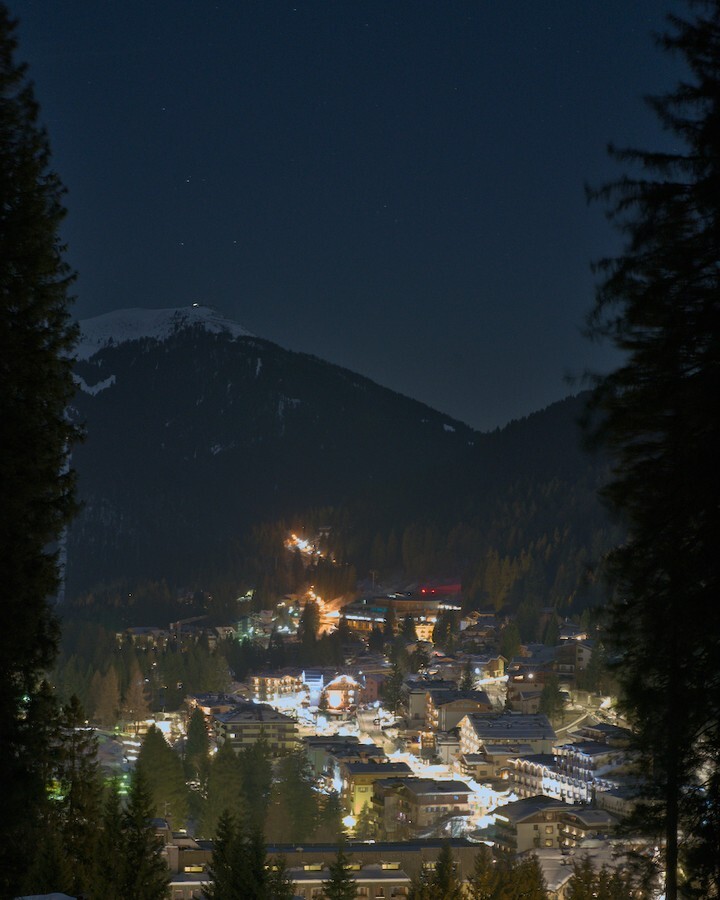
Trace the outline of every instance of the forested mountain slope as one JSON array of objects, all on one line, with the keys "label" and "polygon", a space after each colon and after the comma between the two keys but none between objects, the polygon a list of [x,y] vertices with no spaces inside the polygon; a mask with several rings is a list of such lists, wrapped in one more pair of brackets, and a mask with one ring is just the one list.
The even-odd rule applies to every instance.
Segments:
[{"label": "forested mountain slope", "polygon": [[73,454],[83,508],[68,537],[68,597],[116,584],[130,586],[164,579],[170,587],[235,591],[259,585],[267,592],[292,589],[292,569],[279,551],[285,529],[291,525],[309,530],[330,524],[329,544],[340,562],[352,563],[361,579],[372,569],[377,578],[401,581],[450,577],[463,580],[468,604],[504,606],[584,605],[590,596],[584,582],[588,563],[609,545],[608,524],[594,493],[604,474],[602,464],[582,451],[577,423],[584,399],[571,398],[490,434],[483,434],[349,371],[310,356],[289,351],[221,321],[200,311],[187,318],[169,317],[170,327],[137,328],[125,315],[119,337],[112,338],[112,323],[88,328],[76,366],[78,385],[74,414],[85,424],[87,439]]}]

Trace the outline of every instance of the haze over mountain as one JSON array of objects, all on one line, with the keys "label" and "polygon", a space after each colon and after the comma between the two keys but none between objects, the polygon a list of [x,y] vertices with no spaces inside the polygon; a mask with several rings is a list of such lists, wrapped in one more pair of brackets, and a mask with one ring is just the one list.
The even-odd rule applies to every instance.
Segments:
[{"label": "haze over mountain", "polygon": [[[458,544],[457,553],[427,549],[419,566],[441,569],[468,577],[495,543],[501,557],[521,551],[518,534],[566,526],[567,506],[579,483],[591,510],[583,527],[592,531],[603,519],[594,499],[597,468],[581,453],[575,423],[582,402],[573,399],[492,434],[482,434],[453,419],[345,369],[259,338],[209,308],[195,306],[181,309],[120,311],[81,322],[82,337],[77,352],[75,414],[86,426],[87,438],[72,455],[83,508],[69,534],[67,576],[70,596],[102,584],[164,578],[172,585],[199,586],[212,577],[241,577],[247,534],[257,523],[311,518],[311,509],[343,510],[342,540],[346,557],[361,567],[371,564],[369,544],[395,529],[401,541],[404,529],[417,522],[436,530],[443,547],[457,523],[479,523],[475,547]],[[555,482],[551,497],[526,515],[517,505],[528,493]],[[516,504],[514,516],[503,504]]]}]

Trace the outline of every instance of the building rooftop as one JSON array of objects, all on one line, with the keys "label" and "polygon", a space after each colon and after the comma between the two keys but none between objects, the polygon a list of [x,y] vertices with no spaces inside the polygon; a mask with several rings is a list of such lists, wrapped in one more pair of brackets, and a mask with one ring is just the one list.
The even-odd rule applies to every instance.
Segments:
[{"label": "building rooftop", "polygon": [[[398,841],[381,841],[373,842],[349,840],[343,844],[346,854],[371,852],[379,858],[387,857],[390,853],[401,853],[426,851],[438,851],[445,845],[449,844],[451,848],[477,848],[477,844],[465,838],[417,838],[417,839]],[[337,853],[339,843],[280,843],[267,845],[266,851],[268,856],[275,856],[306,851],[313,854],[328,853],[333,858]]]},{"label": "building rooftop", "polygon": [[581,733],[601,735],[606,741],[617,740],[626,740],[631,737],[631,733],[629,729],[610,723],[601,722],[591,725],[584,725],[581,730]]},{"label": "building rooftop", "polygon": [[509,803],[497,808],[494,812],[495,818],[516,824],[538,813],[549,810],[566,810],[572,808],[563,802],[544,795],[537,795]]},{"label": "building rooftop", "polygon": [[444,689],[428,688],[427,693],[431,695],[434,705],[438,707],[460,700],[473,701],[492,708],[492,705],[486,691]]},{"label": "building rooftop", "polygon": [[346,763],[344,767],[349,774],[377,774],[389,776],[395,774],[407,773],[412,774],[412,770],[405,762],[388,762],[360,761]]},{"label": "building rooftop", "polygon": [[485,759],[494,757],[511,756],[524,757],[535,754],[531,744],[522,742],[509,744],[502,743],[490,744],[483,747],[483,752],[476,755],[481,759]]},{"label": "building rooftop", "polygon": [[494,714],[470,713],[466,716],[480,740],[505,743],[520,738],[525,742],[532,740],[556,740],[556,734],[547,717],[542,714],[522,714],[510,713]]},{"label": "building rooftop", "polygon": [[406,678],[402,687],[408,691],[416,691],[424,693],[430,691],[457,691],[457,681],[438,678],[431,678],[424,676],[415,676]]},{"label": "building rooftop", "polygon": [[550,768],[554,768],[556,765],[556,760],[553,754],[537,753],[531,753],[527,754],[519,754],[516,758],[521,761]]},{"label": "building rooftop", "polygon": [[[311,748],[320,747],[337,748],[349,746],[356,746],[360,743],[358,735],[333,735],[329,736],[317,735],[309,735],[302,738],[304,744]],[[373,745],[367,744],[368,749]]]},{"label": "building rooftop", "polygon": [[356,744],[354,745],[342,745],[335,747],[327,747],[328,754],[340,762],[347,758],[352,759],[356,759],[359,757],[366,757],[374,759],[383,759],[387,758],[386,752],[381,748],[373,744]]},{"label": "building rooftop", "polygon": [[267,704],[258,704],[246,701],[225,713],[219,713],[214,717],[223,724],[232,724],[246,722],[258,722],[277,723],[281,722],[294,723],[292,718],[276,710]]},{"label": "building rooftop", "polygon": [[569,816],[576,818],[585,826],[599,828],[609,828],[614,827],[617,823],[617,819],[605,810],[581,806],[575,807],[570,806],[566,811]]},{"label": "building rooftop", "polygon": [[433,779],[415,778],[403,779],[401,783],[403,788],[416,795],[455,794],[468,793],[472,790],[468,785],[459,780],[439,781]]},{"label": "building rooftop", "polygon": [[575,741],[558,746],[556,750],[562,753],[570,751],[584,755],[589,757],[605,755],[609,753],[621,753],[622,749],[597,741],[586,740],[584,741]]}]

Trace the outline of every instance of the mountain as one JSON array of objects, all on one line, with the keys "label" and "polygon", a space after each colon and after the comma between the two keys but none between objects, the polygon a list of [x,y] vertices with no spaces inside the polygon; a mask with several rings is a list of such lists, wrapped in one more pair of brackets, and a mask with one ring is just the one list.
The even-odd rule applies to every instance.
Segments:
[{"label": "mountain", "polygon": [[75,372],[78,389],[72,413],[85,425],[86,439],[72,454],[82,509],[68,536],[67,589],[71,596],[102,583],[165,577],[171,583],[194,583],[208,573],[238,566],[239,547],[252,524],[298,514],[310,507],[340,505],[417,479],[431,469],[450,468],[480,436],[464,424],[349,371],[306,354],[292,352],[253,335],[205,306],[184,309],[124,310],[82,322]]},{"label": "mountain", "polygon": [[[166,582],[169,588],[202,589],[227,602],[241,590],[255,585],[265,597],[293,590],[302,574],[281,549],[288,524],[312,532],[330,525],[327,550],[361,574],[405,584],[435,578],[462,579],[466,604],[514,609],[526,640],[540,636],[546,606],[578,612],[602,597],[591,573],[593,563],[623,536],[599,504],[597,492],[607,475],[606,461],[586,455],[577,423],[586,403],[583,396],[571,397],[488,435],[479,433],[460,422],[345,369],[257,337],[206,307],[163,310],[126,310],[83,322],[75,369],[78,387],[73,413],[85,426],[87,438],[73,453],[82,510],[68,533],[66,595],[75,604],[90,592],[117,605],[138,589],[147,597],[153,583]],[[312,574],[334,585],[338,571]]]},{"label": "mountain", "polygon": [[221,333],[231,337],[253,337],[251,333],[235,322],[226,318],[212,308],[195,303],[189,307],[170,309],[146,309],[138,308],[115,311],[80,322],[81,334],[75,357],[79,360],[88,360],[102,349],[135,340],[147,338],[163,341],[180,332],[197,326],[207,333],[214,334]]}]

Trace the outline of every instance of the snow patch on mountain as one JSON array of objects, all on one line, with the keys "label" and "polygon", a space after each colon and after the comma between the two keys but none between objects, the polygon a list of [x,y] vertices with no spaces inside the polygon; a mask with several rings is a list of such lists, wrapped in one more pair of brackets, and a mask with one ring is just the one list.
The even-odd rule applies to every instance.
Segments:
[{"label": "snow patch on mountain", "polygon": [[283,396],[280,396],[278,404],[278,415],[281,420],[283,418],[286,408],[295,409],[301,404],[301,400],[297,398],[291,398]]},{"label": "snow patch on mountain", "polygon": [[93,396],[95,396],[104,390],[110,387],[116,383],[115,375],[111,375],[107,378],[91,386],[87,384],[83,378],[75,373],[73,373],[73,378],[75,383],[83,392]]},{"label": "snow patch on mountain", "polygon": [[236,442],[232,442],[226,445],[220,444],[215,444],[210,447],[210,453],[215,456],[222,452],[236,448]]},{"label": "snow patch on mountain", "polygon": [[211,333],[225,333],[234,338],[243,337],[253,337],[251,333],[235,322],[226,318],[210,307],[197,305],[187,307],[163,309],[143,309],[139,308],[114,311],[100,316],[83,320],[79,323],[81,334],[76,351],[77,360],[87,360],[102,348],[144,338],[151,338],[162,341],[182,330],[199,325]]}]

